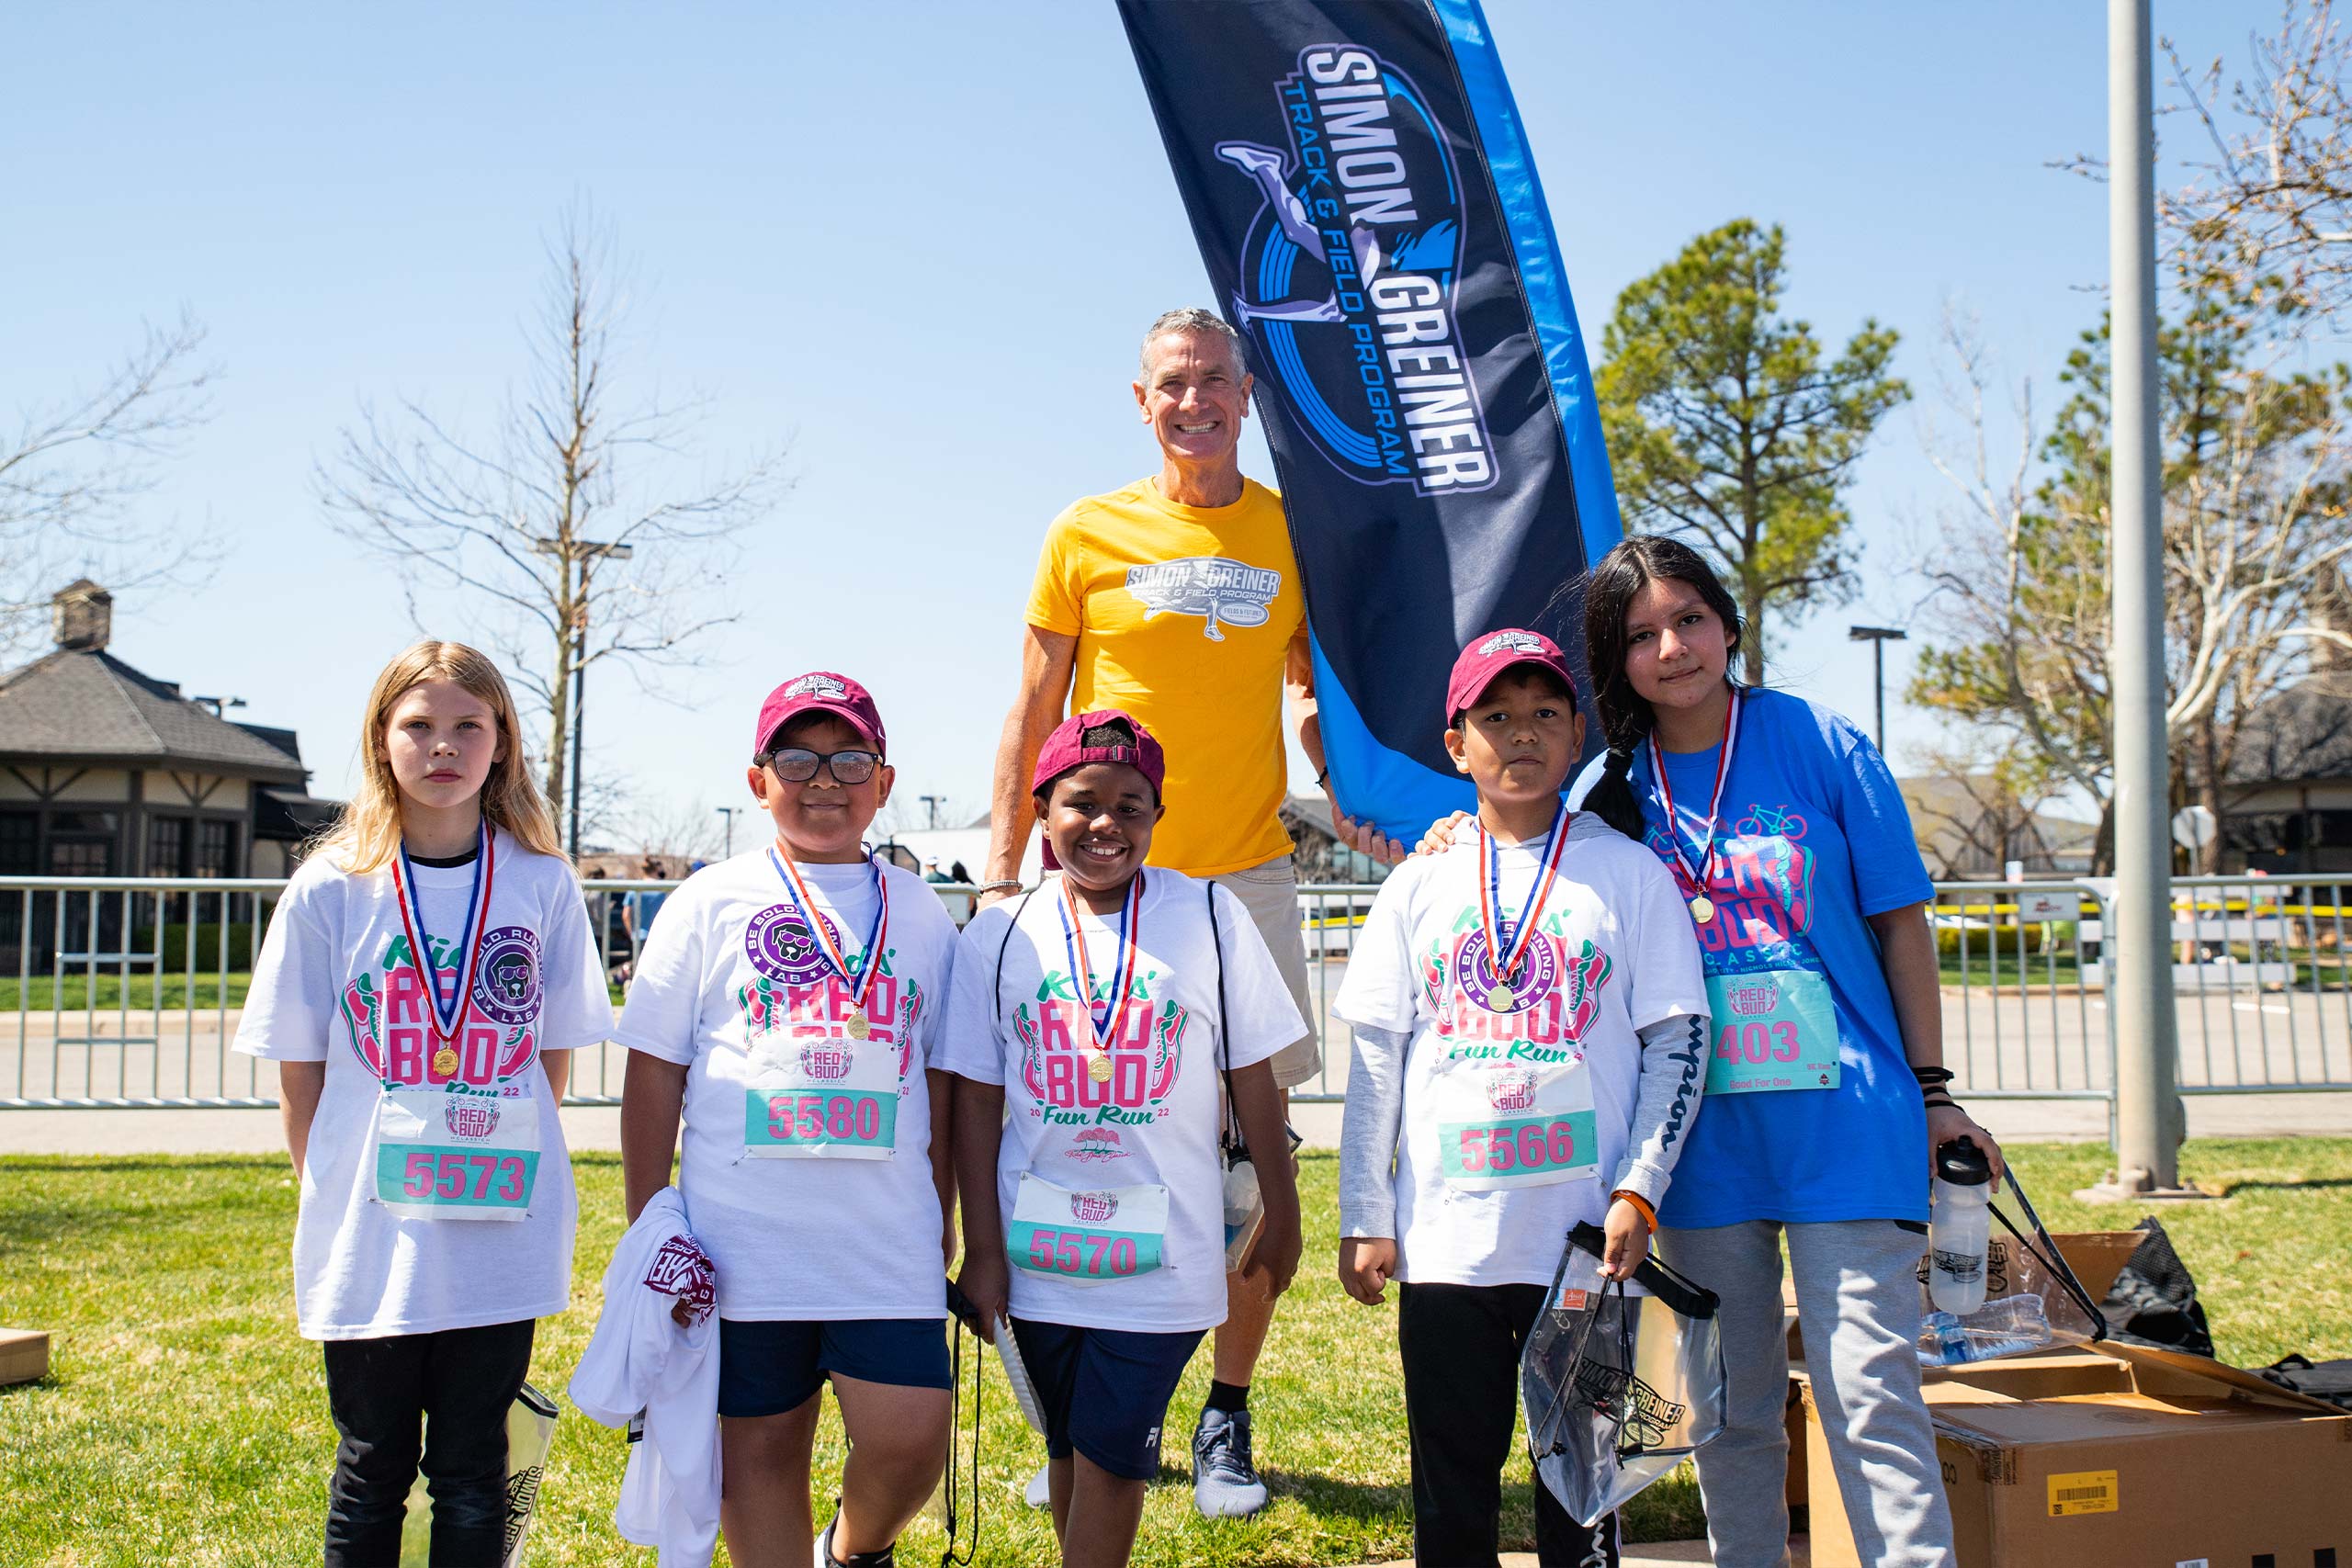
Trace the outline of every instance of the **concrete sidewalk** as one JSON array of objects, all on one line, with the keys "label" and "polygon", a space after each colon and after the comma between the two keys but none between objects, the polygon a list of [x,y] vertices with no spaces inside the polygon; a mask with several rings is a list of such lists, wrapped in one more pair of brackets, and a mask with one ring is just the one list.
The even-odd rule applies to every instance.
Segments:
[{"label": "concrete sidewalk", "polygon": [[[1702,1564],[1712,1562],[1706,1542],[1702,1540],[1640,1545],[1626,1548],[1620,1558],[1623,1568],[1652,1568],[1656,1565],[1679,1564]],[[1809,1568],[1809,1542],[1804,1535],[1792,1536],[1790,1545],[1791,1559],[1795,1568]],[[1537,1559],[1533,1553],[1509,1552],[1501,1555],[1502,1568],[1538,1568]],[[1377,1565],[1377,1568],[1416,1568],[1410,1559],[1399,1562]]]}]

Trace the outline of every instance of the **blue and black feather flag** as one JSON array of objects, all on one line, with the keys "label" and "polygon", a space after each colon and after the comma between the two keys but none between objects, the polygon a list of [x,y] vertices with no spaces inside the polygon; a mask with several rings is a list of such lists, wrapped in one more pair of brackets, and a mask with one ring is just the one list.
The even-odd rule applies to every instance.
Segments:
[{"label": "blue and black feather flag", "polygon": [[1463,644],[1497,626],[1530,626],[1554,636],[1581,666],[1577,597],[1559,593],[1621,536],[1594,391],[1558,246],[1510,91],[1476,0],[1120,0],[1121,14],[1222,310],[1248,343],[1307,600],[1324,744],[1341,807],[1406,841],[1472,797],[1442,747],[1445,676]]}]

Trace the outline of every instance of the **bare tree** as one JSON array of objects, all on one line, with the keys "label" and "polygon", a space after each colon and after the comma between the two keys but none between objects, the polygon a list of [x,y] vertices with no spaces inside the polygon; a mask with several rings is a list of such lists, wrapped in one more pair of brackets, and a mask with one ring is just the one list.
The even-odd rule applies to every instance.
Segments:
[{"label": "bare tree", "polygon": [[629,827],[621,830],[629,847],[641,853],[688,862],[717,860],[727,834],[727,822],[705,796],[682,801],[673,798],[639,802],[629,815]]},{"label": "bare tree", "polygon": [[[2163,340],[2167,725],[2177,793],[2195,789],[2214,810],[2238,734],[2249,716],[2308,671],[2312,643],[2345,643],[2346,633],[2310,613],[2310,592],[2352,555],[2346,491],[2352,470],[2351,373],[2285,374],[2279,365],[2296,344],[2267,334],[2266,311],[2218,288],[2211,269],[2191,271],[2188,305]],[[2095,864],[2106,866],[2111,838],[2105,333],[2087,333],[2065,374],[2076,390],[2047,433],[2034,429],[2029,395],[2017,398],[2018,446],[2013,461],[1994,462],[1986,406],[1994,373],[1973,325],[1953,318],[1943,336],[1954,370],[1949,400],[1969,436],[1955,442],[1930,435],[1929,454],[1961,498],[1923,567],[1944,638],[1921,658],[1913,699],[2016,738],[2046,769],[2098,801],[2103,818]]]},{"label": "bare tree", "polygon": [[2161,197],[2164,219],[2177,235],[2245,280],[2255,280],[2302,308],[2334,315],[2352,301],[2352,96],[2346,81],[2352,65],[2352,37],[2336,22],[2332,0],[2285,0],[2275,32],[2251,39],[2245,72],[2229,80],[2221,59],[2192,69],[2167,40],[2165,47],[2184,101],[2177,107],[2200,127],[2206,150],[2189,181]]},{"label": "bare tree", "polygon": [[209,383],[217,372],[199,359],[206,331],[185,310],[173,325],[147,327],[141,342],[89,388],[20,410],[13,431],[0,444],[0,650],[19,645],[35,626],[51,592],[69,572],[97,577],[117,593],[165,579],[187,582],[190,570],[216,559],[214,547],[179,530],[141,524],[129,515],[133,502],[155,489],[163,465],[182,452],[189,434],[211,417]]},{"label": "bare tree", "polygon": [[708,398],[650,399],[620,412],[614,390],[628,293],[610,228],[576,202],[546,244],[549,274],[537,314],[526,325],[526,374],[488,431],[462,434],[410,398],[387,412],[367,403],[313,482],[336,529],[394,564],[414,622],[428,593],[436,626],[447,624],[443,590],[461,589],[479,608],[491,644],[544,725],[546,788],[551,802],[563,802],[583,672],[607,661],[657,694],[663,672],[707,663],[707,633],[736,619],[718,595],[741,532],[769,513],[786,488],[781,448],[754,455],[732,474],[676,478]]}]

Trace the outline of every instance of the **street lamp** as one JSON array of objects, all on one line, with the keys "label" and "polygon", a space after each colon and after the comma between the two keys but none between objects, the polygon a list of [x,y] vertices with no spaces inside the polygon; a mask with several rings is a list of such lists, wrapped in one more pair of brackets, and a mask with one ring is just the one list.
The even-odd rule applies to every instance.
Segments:
[{"label": "street lamp", "polygon": [[1907,639],[1907,633],[1900,629],[1874,626],[1854,626],[1849,627],[1849,641],[1867,641],[1872,644],[1875,679],[1876,743],[1882,754],[1885,749],[1885,722],[1883,669],[1883,646],[1888,641]]},{"label": "street lamp", "polygon": [[571,721],[572,750],[569,834],[569,853],[576,863],[579,855],[582,790],[581,773],[584,721],[584,698],[586,563],[592,560],[626,560],[633,554],[633,547],[624,544],[540,537],[534,541],[534,552],[564,560],[568,590],[571,562],[581,563],[580,594],[572,601],[574,615],[574,710]]},{"label": "street lamp", "polygon": [[734,816],[745,808],[730,807],[721,807],[713,808],[726,818],[726,857],[731,858],[731,844]]},{"label": "street lamp", "polygon": [[933,795],[925,795],[918,797],[927,809],[927,825],[929,829],[936,829],[938,826],[938,815],[939,807],[945,800],[945,796]]}]

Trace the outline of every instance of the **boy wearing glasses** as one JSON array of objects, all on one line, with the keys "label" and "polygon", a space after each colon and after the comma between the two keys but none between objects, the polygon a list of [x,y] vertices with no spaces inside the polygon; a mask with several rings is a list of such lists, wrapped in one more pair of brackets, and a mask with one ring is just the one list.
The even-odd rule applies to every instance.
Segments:
[{"label": "boy wearing glasses", "polygon": [[814,1529],[809,1468],[822,1387],[830,1381],[853,1447],[820,1560],[828,1568],[888,1568],[897,1537],[940,1478],[951,1407],[943,1270],[952,1250],[945,1076],[930,1068],[957,935],[938,897],[915,875],[871,858],[861,840],[892,789],[883,726],[870,694],[848,677],[820,671],[791,679],[770,694],[759,714],[747,786],[774,824],[774,842],[696,872],[672,897],[641,956],[616,1037],[629,1050],[621,1115],[628,1220],[668,1183],[683,1114],[679,1188],[692,1228],[715,1266],[718,1314],[723,1534],[740,1568],[809,1563]]}]

